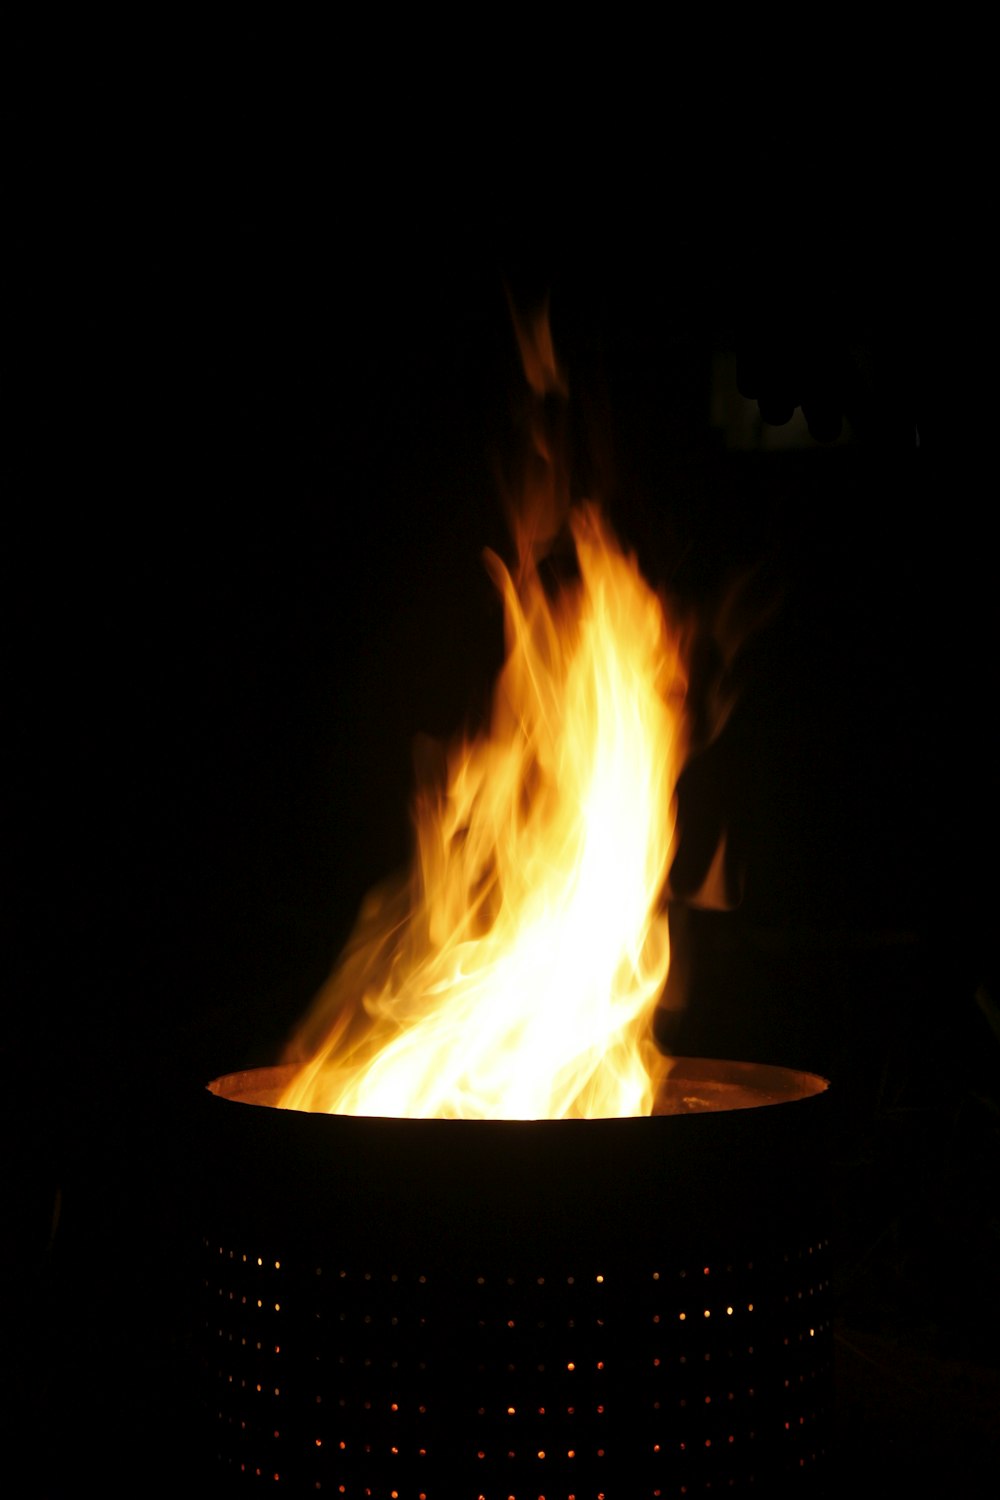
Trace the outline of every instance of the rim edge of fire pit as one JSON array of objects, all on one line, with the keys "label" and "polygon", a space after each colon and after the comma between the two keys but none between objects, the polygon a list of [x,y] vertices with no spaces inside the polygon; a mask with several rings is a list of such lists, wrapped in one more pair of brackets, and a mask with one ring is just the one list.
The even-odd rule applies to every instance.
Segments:
[{"label": "rim edge of fire pit", "polygon": [[[679,1056],[673,1060],[652,1113],[654,1117],[692,1112],[716,1112],[760,1107],[793,1099],[807,1098],[827,1091],[830,1086],[828,1079],[809,1071],[769,1064],[729,1059]],[[280,1094],[296,1073],[296,1064],[279,1064],[235,1071],[210,1080],[206,1088],[219,1098],[271,1108],[279,1107]],[[559,1124],[572,1126],[589,1122],[571,1121],[512,1120],[499,1117],[488,1121],[439,1121],[446,1129],[463,1124]],[[688,1086],[708,1085],[717,1092],[688,1109],[682,1108],[681,1094]],[[375,1115],[353,1115],[348,1118],[395,1119],[408,1117]],[[313,1114],[321,1111],[301,1110],[297,1113]],[[602,1116],[596,1119],[621,1118]]]}]

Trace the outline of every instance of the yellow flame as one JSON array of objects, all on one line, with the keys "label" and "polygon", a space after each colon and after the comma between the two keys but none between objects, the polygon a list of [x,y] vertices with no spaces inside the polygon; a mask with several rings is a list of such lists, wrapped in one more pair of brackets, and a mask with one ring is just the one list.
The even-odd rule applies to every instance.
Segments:
[{"label": "yellow flame", "polygon": [[679,634],[669,627],[662,602],[615,540],[596,506],[587,504],[569,514],[579,574],[549,598],[531,555],[522,555],[517,583],[495,555],[487,560],[503,596],[507,655],[495,688],[490,730],[451,749],[443,782],[417,790],[415,861],[406,881],[375,890],[363,906],[354,934],[296,1040],[295,1054],[307,1058],[281,1100],[286,1107],[362,1115],[516,1119],[626,1116],[649,1113],[667,1063],[652,1040],[652,1014],[668,973],[669,941],[662,901],[674,834],[673,791],[684,758],[686,669]]}]

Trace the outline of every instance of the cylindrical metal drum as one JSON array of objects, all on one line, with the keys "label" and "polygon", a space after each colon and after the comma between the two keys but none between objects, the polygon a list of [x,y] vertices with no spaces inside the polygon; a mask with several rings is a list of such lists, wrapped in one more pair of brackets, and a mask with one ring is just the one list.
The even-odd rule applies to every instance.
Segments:
[{"label": "cylindrical metal drum", "polygon": [[284,1074],[275,1068],[215,1079],[205,1094],[204,1356],[210,1449],[235,1488],[387,1500],[647,1500],[714,1493],[805,1493],[824,1467],[832,1385],[826,1081],[811,1074],[745,1063],[679,1058],[653,1117],[586,1121],[425,1121],[312,1114],[275,1108]]}]

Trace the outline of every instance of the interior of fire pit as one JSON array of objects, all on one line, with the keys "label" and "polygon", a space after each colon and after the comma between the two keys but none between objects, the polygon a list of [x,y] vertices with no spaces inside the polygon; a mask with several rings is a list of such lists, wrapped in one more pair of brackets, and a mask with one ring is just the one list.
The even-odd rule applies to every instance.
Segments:
[{"label": "interior of fire pit", "polygon": [[[672,1063],[670,1072],[662,1087],[653,1112],[657,1116],[733,1111],[810,1098],[825,1091],[828,1086],[827,1080],[808,1072],[743,1061],[696,1058],[678,1058]],[[215,1095],[232,1101],[277,1108],[283,1090],[295,1072],[293,1064],[242,1071],[222,1076],[210,1082],[208,1087]]]}]

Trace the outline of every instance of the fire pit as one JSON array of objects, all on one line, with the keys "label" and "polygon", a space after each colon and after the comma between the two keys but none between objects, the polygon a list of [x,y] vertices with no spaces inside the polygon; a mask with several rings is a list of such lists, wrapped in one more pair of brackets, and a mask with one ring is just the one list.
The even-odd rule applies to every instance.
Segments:
[{"label": "fire pit", "polygon": [[770,1495],[813,1483],[825,1453],[831,1382],[830,1281],[825,1135],[830,1093],[816,1075],[747,1063],[678,1059],[649,1118],[548,1121],[415,1120],[330,1115],[275,1108],[287,1081],[285,1069],[269,1068],[217,1078],[205,1092],[204,1323],[207,1416],[213,1453],[238,1489],[279,1485],[288,1491],[404,1500],[649,1500],[722,1490]]},{"label": "fire pit", "polygon": [[[544,321],[517,329],[534,415],[522,503],[512,507],[518,563],[487,562],[503,601],[506,653],[487,725],[428,760],[415,799],[412,867],[368,894],[347,944],[278,1066],[218,1079],[204,1092],[206,1367],[213,1452],[236,1484],[382,1500],[656,1500],[722,1489],[775,1493],[814,1477],[824,1452],[831,1363],[823,1134],[828,1086],[814,1075],[743,1063],[663,1058],[652,1025],[671,962],[666,892],[675,847],[676,781],[691,745],[687,628],[644,579],[593,500],[573,506],[547,414],[566,389]],[[713,720],[705,693],[697,731],[704,742]],[[559,536],[571,551],[541,568]]]}]

